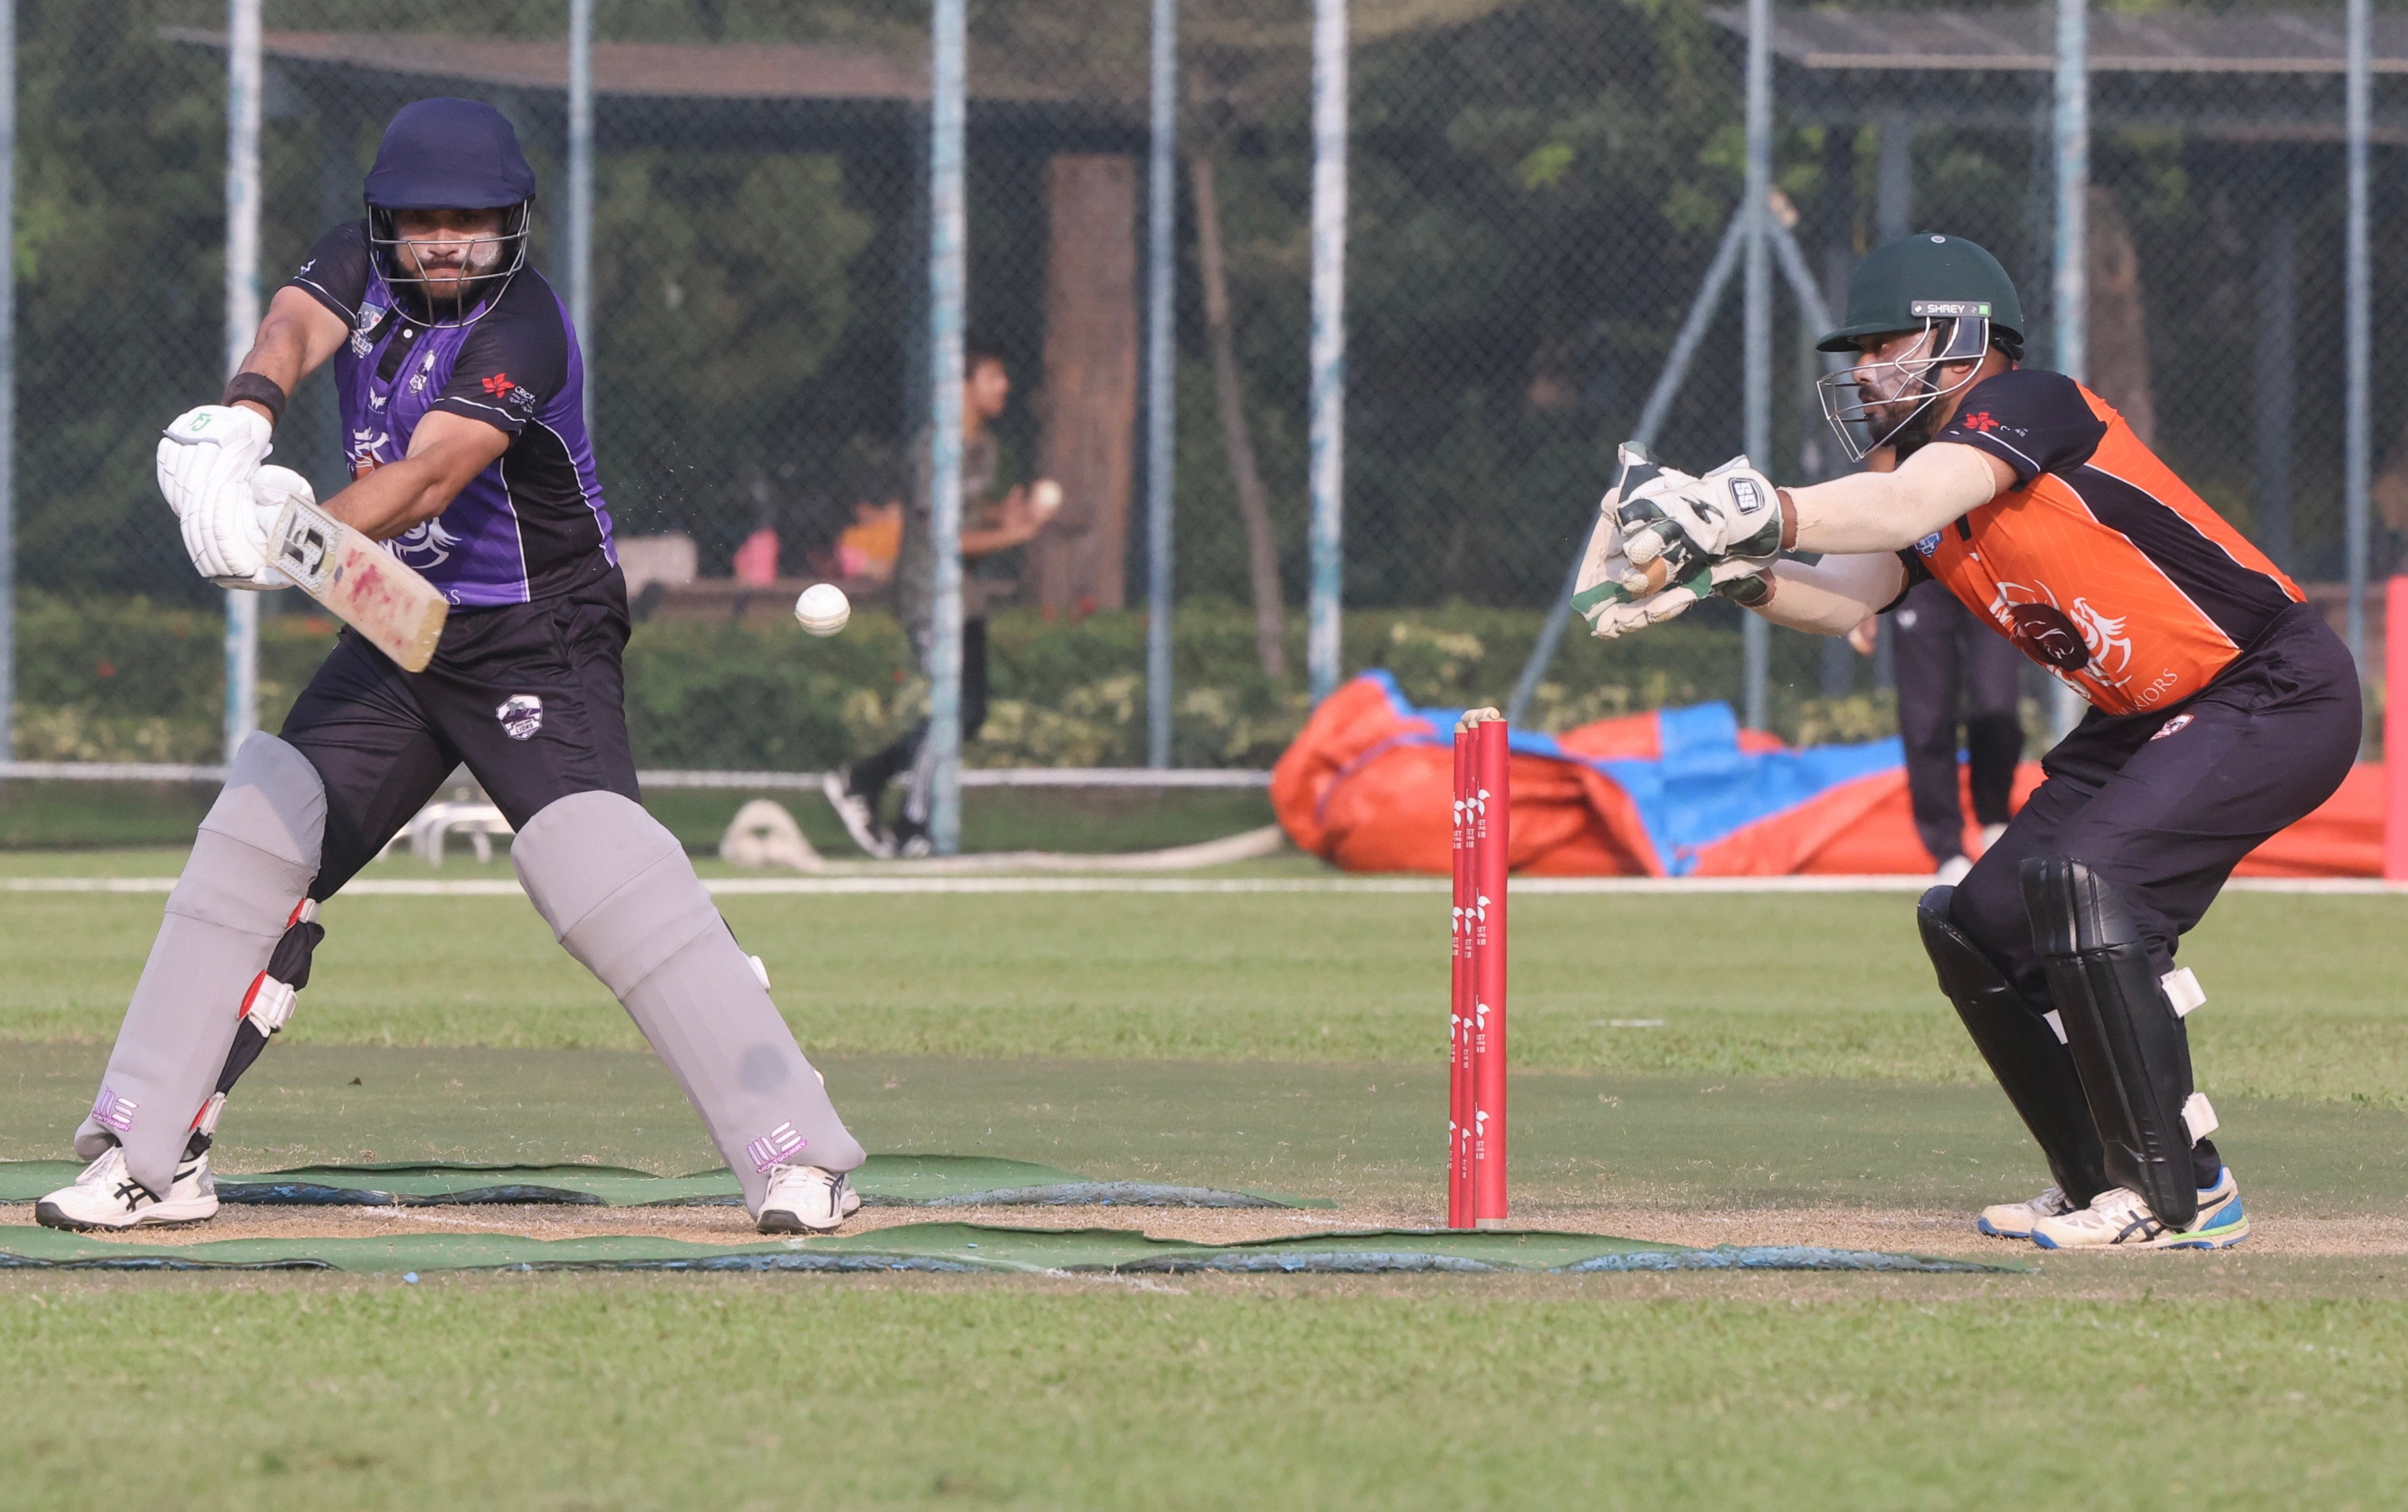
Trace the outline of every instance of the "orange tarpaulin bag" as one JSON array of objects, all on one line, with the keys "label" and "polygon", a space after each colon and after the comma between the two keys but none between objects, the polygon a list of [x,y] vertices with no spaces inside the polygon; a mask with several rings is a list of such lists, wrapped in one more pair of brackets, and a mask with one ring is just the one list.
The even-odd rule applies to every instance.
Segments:
[{"label": "orange tarpaulin bag", "polygon": [[[1900,748],[1896,740],[1790,751],[1773,735],[1739,730],[1727,705],[1709,705],[1606,720],[1555,736],[1522,731],[1512,735],[1512,867],[1524,874],[1570,876],[1924,875],[1934,865],[1914,829]],[[1451,863],[1452,728],[1461,709],[1414,707],[1385,672],[1362,674],[1325,700],[1272,772],[1271,797],[1278,819],[1294,844],[1346,870],[1444,873]],[[2240,865],[2238,875],[2267,877],[2379,876],[2384,825],[2382,768],[2361,764],[2325,806],[2265,843]],[[2016,777],[2016,804],[2042,780],[2038,763],[2025,763]]]}]

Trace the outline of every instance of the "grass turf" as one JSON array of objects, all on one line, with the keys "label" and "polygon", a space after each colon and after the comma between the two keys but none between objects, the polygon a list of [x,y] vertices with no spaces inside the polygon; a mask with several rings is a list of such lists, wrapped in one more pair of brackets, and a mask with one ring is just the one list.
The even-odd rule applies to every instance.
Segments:
[{"label": "grass turf", "polygon": [[[819,1059],[849,1123],[870,1148],[1037,1160],[1096,1178],[1277,1191],[1437,1217],[1444,1085],[1440,1067],[849,1056]],[[1525,1205],[1633,1201],[1740,1208],[1826,1204],[1970,1207],[2045,1183],[2040,1162],[1992,1086],[1643,1077],[1557,1072],[1523,1074],[1514,1080],[1514,1190]],[[313,1163],[430,1160],[605,1163],[674,1175],[712,1166],[717,1159],[674,1085],[649,1052],[302,1046],[275,1047],[231,1102],[218,1138],[221,1171],[259,1170]],[[2219,1098],[2223,1147],[2243,1177],[2252,1210],[2322,1214],[2397,1211],[2408,1204],[2408,1115],[2386,1108]],[[52,1158],[89,1102],[105,1053],[104,1046],[0,1045],[0,1159]]]},{"label": "grass turf", "polygon": [[[731,896],[722,907],[747,947],[764,956],[796,1034],[814,1053],[1340,1062],[1426,1065],[1443,1054],[1444,904],[1437,895],[1318,894]],[[1932,985],[1904,894],[1538,896],[1515,900],[1512,1049],[1516,1066],[1649,1075],[1979,1082],[1986,1074]],[[2201,1084],[2218,1095],[2408,1107],[2408,1015],[2392,971],[2408,898],[2232,894],[2184,947],[2211,1000],[2190,1021]],[[315,1044],[639,1048],[632,1025],[521,901],[484,898],[337,897],[290,1037]],[[112,1034],[160,915],[157,895],[9,895],[0,920],[0,1040],[103,1041]],[[1716,942],[1712,964],[1675,956],[1650,973],[1617,963],[1611,938]]]},{"label": "grass turf", "polygon": [[[534,1278],[367,1282],[0,1280],[0,1370],[15,1388],[0,1463],[16,1505],[156,1505],[165,1486],[180,1506],[837,1506],[1918,1507],[2054,1502],[2076,1477],[2084,1506],[2395,1505],[2408,1473],[2408,1428],[2398,1410],[2408,1317],[2396,1303],[2323,1299],[2091,1301],[2019,1297],[2014,1279],[1769,1298],[1745,1284],[1712,1296],[1651,1279],[1528,1285],[1197,1284],[1180,1292],[1104,1287]],[[2147,1443],[2202,1443],[2214,1448],[2153,1457]]]},{"label": "grass turf", "polygon": [[[1104,1283],[770,1277],[431,1277],[421,1285],[306,1278],[0,1277],[0,1381],[15,1389],[0,1463],[12,1505],[682,1506],[713,1505],[1981,1507],[2066,1497],[2102,1506],[2392,1505],[2407,1491],[2408,1291],[2399,1260],[2233,1255],[2052,1258],[2032,1277],[1326,1282],[1198,1279],[1161,1291]],[[1433,1192],[1443,937],[1431,896],[733,898],[726,908],[870,1144],[1020,1155],[1084,1170],[1398,1202]],[[2035,1162],[1928,981],[1903,896],[1528,898],[1516,907],[1517,1190],[1573,1201],[1631,1182],[1676,1204],[1960,1203],[2028,1182]],[[671,1170],[709,1162],[691,1115],[609,1004],[515,900],[355,898],[329,908],[332,935],[289,1035],[248,1081],[222,1131],[229,1161],[597,1156]],[[2276,1211],[2400,1212],[2408,1182],[2408,1015],[2394,999],[2401,899],[2233,895],[2185,949],[2212,995],[2192,1027],[2250,1191]],[[0,920],[0,1155],[50,1154],[90,1085],[157,920],[158,896],[7,895]],[[1717,948],[1642,980],[1606,954],[1618,931]],[[11,869],[171,875],[173,855],[12,860]]]}]

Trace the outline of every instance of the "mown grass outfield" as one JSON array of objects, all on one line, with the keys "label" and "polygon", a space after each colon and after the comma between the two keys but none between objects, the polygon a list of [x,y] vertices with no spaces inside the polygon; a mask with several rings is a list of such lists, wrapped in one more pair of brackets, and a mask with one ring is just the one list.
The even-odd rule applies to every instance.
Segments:
[{"label": "mown grass outfield", "polygon": [[[2186,949],[2210,994],[2194,1043],[2262,1238],[2228,1255],[2052,1256],[2026,1275],[1136,1279],[455,1275],[397,1279],[0,1274],[0,1501],[12,1505],[1045,1506],[1597,1506],[2396,1505],[2408,1499],[2408,1016],[2400,990],[2408,898],[2234,894]],[[1443,896],[1313,892],[727,897],[724,906],[871,1148],[1025,1156],[1102,1177],[1287,1190],[1390,1222],[1436,1217],[1443,1095]],[[1885,1214],[1926,1222],[1915,1248],[2032,1260],[1956,1225],[1974,1204],[2034,1191],[2043,1178],[1922,964],[1906,894],[1519,897],[1513,913],[1516,1203],[1545,1223],[1661,1236],[1728,1220],[1768,1237]],[[244,1085],[221,1134],[228,1169],[363,1159],[598,1160],[674,1172],[710,1163],[697,1126],[617,1010],[515,897],[340,898],[294,1023]],[[0,892],[0,1158],[56,1157],[84,1102],[157,920],[155,894]],[[0,875],[172,876],[172,851],[0,857]],[[455,860],[443,879],[507,877]],[[1315,877],[1285,862],[1235,875]]]}]

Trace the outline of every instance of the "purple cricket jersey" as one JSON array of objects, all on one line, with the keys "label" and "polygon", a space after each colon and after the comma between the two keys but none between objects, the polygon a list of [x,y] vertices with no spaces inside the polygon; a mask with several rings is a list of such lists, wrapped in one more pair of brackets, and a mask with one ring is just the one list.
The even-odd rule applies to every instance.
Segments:
[{"label": "purple cricket jersey", "polygon": [[603,577],[616,565],[611,521],[599,488],[582,412],[582,358],[564,305],[538,273],[524,267],[463,323],[431,326],[411,315],[373,266],[364,221],[340,225],[323,235],[291,281],[344,319],[353,334],[334,360],[346,458],[354,478],[405,456],[420,419],[436,408],[490,423],[513,437],[503,456],[470,481],[442,513],[385,545],[461,607],[490,607],[552,597]]}]

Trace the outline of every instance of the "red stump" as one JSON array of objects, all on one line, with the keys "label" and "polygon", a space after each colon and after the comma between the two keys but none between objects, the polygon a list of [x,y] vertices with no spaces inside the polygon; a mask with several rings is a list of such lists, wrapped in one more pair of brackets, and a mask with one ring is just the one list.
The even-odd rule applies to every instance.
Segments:
[{"label": "red stump", "polygon": [[1448,1227],[1501,1226],[1508,1215],[1507,1153],[1506,1013],[1508,947],[1506,914],[1510,808],[1507,725],[1492,718],[1456,732],[1455,748],[1453,992],[1451,1019],[1448,1178]]}]

